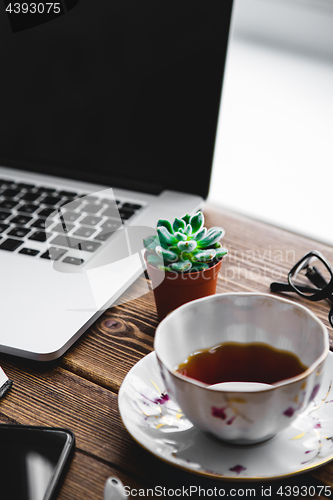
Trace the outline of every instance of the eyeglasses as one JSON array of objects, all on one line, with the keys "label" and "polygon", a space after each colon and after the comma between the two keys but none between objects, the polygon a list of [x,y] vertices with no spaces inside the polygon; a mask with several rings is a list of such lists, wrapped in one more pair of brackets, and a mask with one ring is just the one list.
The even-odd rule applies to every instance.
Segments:
[{"label": "eyeglasses", "polygon": [[[273,282],[270,286],[271,292],[295,292],[299,295],[313,302],[319,301],[327,298],[332,305],[333,303],[333,268],[321,253],[317,251],[311,251],[304,256],[301,260],[297,262],[288,274],[288,283]],[[333,304],[329,313],[329,322],[333,328]],[[310,286],[309,281],[310,281],[313,286]]]}]

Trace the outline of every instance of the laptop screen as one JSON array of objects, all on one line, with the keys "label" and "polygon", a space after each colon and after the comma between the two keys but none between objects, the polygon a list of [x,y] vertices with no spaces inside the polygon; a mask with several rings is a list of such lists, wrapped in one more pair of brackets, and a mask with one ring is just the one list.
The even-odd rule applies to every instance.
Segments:
[{"label": "laptop screen", "polygon": [[0,7],[0,54],[1,76],[0,165],[23,169],[108,185],[152,192],[170,189],[207,196],[212,163],[232,5],[232,0],[121,0],[77,1],[61,0],[61,15],[49,21],[30,27],[15,24],[14,13],[8,16],[3,1]]}]

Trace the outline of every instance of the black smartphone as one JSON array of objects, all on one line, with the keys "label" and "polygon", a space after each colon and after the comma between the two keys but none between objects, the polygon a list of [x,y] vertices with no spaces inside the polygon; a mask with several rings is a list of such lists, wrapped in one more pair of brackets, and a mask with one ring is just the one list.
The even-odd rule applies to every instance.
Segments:
[{"label": "black smartphone", "polygon": [[0,500],[55,500],[75,448],[75,437],[73,433],[66,429],[32,426],[0,424]]}]

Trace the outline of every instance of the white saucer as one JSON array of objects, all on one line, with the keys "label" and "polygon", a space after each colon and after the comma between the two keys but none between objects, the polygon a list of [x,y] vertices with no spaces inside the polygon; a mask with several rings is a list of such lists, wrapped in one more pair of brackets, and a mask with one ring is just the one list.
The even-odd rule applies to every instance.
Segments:
[{"label": "white saucer", "polygon": [[121,417],[127,430],[136,441],[155,456],[173,465],[198,474],[215,478],[239,480],[280,478],[308,471],[324,464],[333,459],[333,353],[329,353],[325,370],[325,376],[319,392],[315,400],[306,412],[295,420],[292,425],[269,440],[256,445],[240,446],[227,444],[197,429],[184,417],[179,408],[165,393],[155,353],[152,352],[136,364],[125,377],[119,392],[118,404]]}]

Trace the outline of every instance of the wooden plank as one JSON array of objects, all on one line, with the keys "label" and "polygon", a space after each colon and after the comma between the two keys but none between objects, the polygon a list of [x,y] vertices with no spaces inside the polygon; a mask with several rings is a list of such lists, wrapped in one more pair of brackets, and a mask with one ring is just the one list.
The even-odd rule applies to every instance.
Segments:
[{"label": "wooden plank", "polygon": [[[140,293],[140,288],[145,293],[145,287],[140,285],[142,278],[127,292],[128,300],[125,304],[109,309],[60,361],[62,366],[113,391],[117,392],[125,375],[136,362],[153,349],[154,334],[157,324],[156,308],[152,291],[134,300]],[[313,248],[321,250],[333,263],[333,248],[318,244],[313,241],[269,225],[228,212],[207,207],[205,211],[207,226],[222,225],[227,231],[222,243],[229,249],[229,254],[223,261],[217,288],[217,292],[255,292],[270,293],[270,282],[277,280],[285,281],[288,272],[297,259]],[[332,330],[329,325],[328,318],[329,307],[325,300],[314,304],[294,294],[280,294],[308,307],[321,319],[328,328],[333,342]]]},{"label": "wooden plank", "polygon": [[37,425],[69,428],[75,433],[77,449],[94,456],[109,463],[130,471],[135,472],[137,465],[135,458],[128,452],[131,445],[131,440],[122,423],[119,414],[116,394],[87,380],[57,366],[46,368],[26,364],[23,371],[19,363],[11,362],[1,359],[0,364],[7,374],[15,384],[1,401],[0,412],[0,421],[31,425]]},{"label": "wooden plank", "polygon": [[[108,310],[103,315],[77,343],[64,355],[60,361],[61,366],[106,388],[118,392],[123,379],[132,366],[144,356],[153,350],[153,342],[157,321],[156,309],[153,294],[149,293],[135,300],[131,300],[131,292],[137,293],[137,288],[141,286],[139,280],[127,293],[128,301],[124,304]],[[141,281],[147,282],[142,277]]]},{"label": "wooden plank", "polygon": [[[9,377],[14,380],[14,387],[0,402],[0,421],[27,424],[69,427],[77,436],[77,450],[73,464],[60,495],[61,499],[100,499],[106,477],[114,473],[129,484],[152,486],[157,485],[173,488],[188,484],[219,486],[227,484],[219,481],[209,481],[174,468],[158,460],[135,443],[125,429],[120,419],[117,404],[117,393],[124,377],[134,364],[153,349],[154,332],[158,323],[154,300],[152,292],[140,296],[145,290],[145,280],[141,277],[126,294],[126,302],[108,310],[78,342],[58,361],[48,364],[36,364],[1,356],[0,363]],[[309,250],[318,249],[333,263],[333,252],[332,248],[257,221],[208,206],[205,210],[207,226],[220,225],[226,229],[224,243],[230,254],[224,259],[218,283],[218,292],[245,291],[257,291],[269,293],[270,281],[283,279],[296,260]],[[329,306],[324,302],[313,304],[295,295],[285,295],[310,308],[328,325],[327,317]],[[331,463],[315,471],[312,475],[327,484],[333,486],[333,471]],[[308,473],[297,483],[293,478],[282,484],[302,484],[302,480],[314,481]],[[93,493],[87,496],[87,490]]]},{"label": "wooden plank", "polygon": [[[298,476],[277,482],[243,482],[212,480],[179,470],[156,459],[152,461],[151,456],[138,450],[138,467],[139,477],[134,478],[116,469],[101,461],[79,452],[75,456],[59,494],[59,500],[102,500],[104,485],[108,477],[117,477],[127,489],[125,493],[131,493],[131,498],[142,497],[153,499],[175,497],[183,499],[188,498],[191,490],[191,498],[199,498],[199,492],[201,488],[200,498],[212,496],[212,492],[217,493],[212,498],[217,498],[219,492],[221,497],[229,497],[240,498],[245,497],[246,491],[246,498],[263,498],[262,490],[271,492],[270,498],[283,498],[283,496],[275,496],[280,487],[288,494],[287,487],[296,488],[306,487],[312,494],[308,496],[303,489],[302,497],[306,500],[324,498],[311,492],[317,490],[319,483],[308,475]],[[292,498],[300,498],[295,493]]]},{"label": "wooden plank", "polygon": [[74,456],[73,460],[67,473],[58,496],[58,500],[103,500],[104,486],[107,479],[113,477],[121,481],[123,485],[137,490],[144,487],[142,481],[139,483],[127,474],[114,468],[108,464],[84,453],[77,451]]}]

